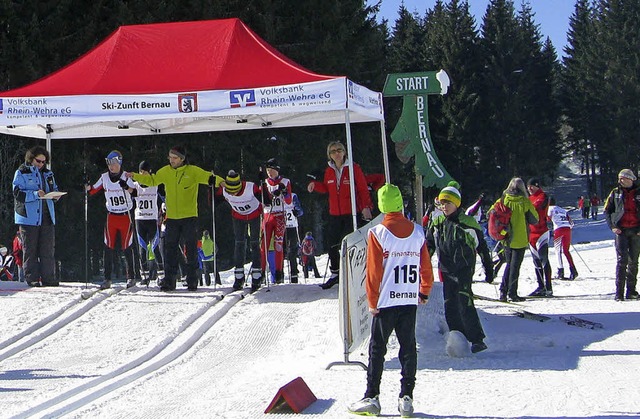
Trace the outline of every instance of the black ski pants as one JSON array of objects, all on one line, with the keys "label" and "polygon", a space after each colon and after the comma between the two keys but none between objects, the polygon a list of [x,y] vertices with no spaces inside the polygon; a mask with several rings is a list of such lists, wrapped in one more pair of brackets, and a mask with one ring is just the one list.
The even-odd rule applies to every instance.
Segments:
[{"label": "black ski pants", "polygon": [[380,309],[379,313],[373,317],[369,350],[369,363],[367,373],[367,388],[364,397],[374,397],[380,393],[380,386],[388,340],[394,330],[400,347],[398,356],[401,366],[401,389],[399,397],[407,395],[413,398],[413,390],[415,386],[415,381],[417,366],[417,355],[415,329],[416,322],[417,304],[384,308]]},{"label": "black ski pants", "polygon": [[287,258],[289,262],[290,268],[290,276],[297,278],[299,272],[297,258],[299,247],[298,230],[294,227],[292,228],[286,228],[286,240]]},{"label": "black ski pants", "polygon": [[636,287],[638,270],[638,261],[640,253],[640,227],[635,228],[621,228],[621,234],[615,236],[615,244],[617,257],[616,272],[616,292],[618,296],[623,296],[625,289],[625,282],[627,295],[636,291]]},{"label": "black ski pants", "polygon": [[442,272],[443,282],[443,290],[445,318],[450,331],[456,330],[464,334],[468,341],[474,343],[483,341],[485,335],[476,309],[474,305],[474,301],[472,289],[472,281],[473,271],[462,273],[454,274],[446,272]]},{"label": "black ski pants", "polygon": [[197,217],[190,217],[181,219],[166,219],[165,243],[166,251],[164,263],[165,273],[165,278],[164,283],[167,288],[175,289],[176,283],[176,277],[178,270],[178,258],[180,254],[180,249],[179,249],[181,238],[184,244],[186,253],[186,278],[188,287],[193,289],[197,288],[199,282],[196,274],[198,267],[197,240]]},{"label": "black ski pants", "polygon": [[[340,263],[340,253],[341,243],[344,237],[354,231],[353,226],[353,219],[352,215],[342,215],[336,216],[330,215],[328,221],[328,225],[325,233],[327,242],[329,246],[329,253],[328,251],[331,272],[336,274],[339,270]],[[357,226],[362,227],[365,223],[361,217],[358,217]]]},{"label": "black ski pants", "polygon": [[500,288],[501,296],[506,296],[513,297],[517,295],[518,291],[518,282],[521,265],[525,254],[526,248],[516,249],[510,248],[509,246],[505,246],[505,253],[506,267],[504,271]]},{"label": "black ski pants", "polygon": [[246,239],[249,235],[249,240],[252,264],[253,268],[260,268],[260,217],[249,220],[243,220],[232,218],[232,223],[234,234],[235,243],[234,252],[234,263],[235,267],[244,270],[245,257],[246,253]]}]

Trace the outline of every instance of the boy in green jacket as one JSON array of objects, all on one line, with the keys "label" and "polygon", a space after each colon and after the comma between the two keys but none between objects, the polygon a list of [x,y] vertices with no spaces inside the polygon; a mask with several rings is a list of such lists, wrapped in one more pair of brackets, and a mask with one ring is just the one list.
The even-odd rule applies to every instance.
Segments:
[{"label": "boy in green jacket", "polygon": [[431,256],[437,249],[438,255],[438,265],[443,281],[445,317],[448,326],[451,331],[456,330],[462,333],[471,344],[471,350],[474,354],[488,348],[484,342],[485,335],[474,304],[472,288],[472,281],[476,263],[476,251],[480,254],[487,278],[491,278],[493,274],[492,263],[489,250],[484,238],[481,227],[473,217],[465,214],[461,207],[461,196],[458,183],[453,181],[441,191],[438,197],[439,207],[443,213],[432,219],[429,224],[427,234],[427,245]]}]

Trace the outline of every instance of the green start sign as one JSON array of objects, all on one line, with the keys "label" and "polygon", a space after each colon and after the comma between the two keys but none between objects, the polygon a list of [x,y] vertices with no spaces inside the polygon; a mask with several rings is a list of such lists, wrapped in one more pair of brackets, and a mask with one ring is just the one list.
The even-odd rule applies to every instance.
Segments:
[{"label": "green start sign", "polygon": [[448,75],[444,70],[434,71],[410,73],[400,73],[388,74],[383,91],[384,97],[412,95],[438,94],[443,95],[447,93],[450,82]]}]

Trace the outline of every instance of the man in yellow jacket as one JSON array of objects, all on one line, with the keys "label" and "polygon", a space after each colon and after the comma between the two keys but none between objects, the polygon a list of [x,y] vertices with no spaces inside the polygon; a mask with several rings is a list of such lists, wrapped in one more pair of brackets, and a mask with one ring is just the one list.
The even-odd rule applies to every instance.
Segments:
[{"label": "man in yellow jacket", "polygon": [[166,205],[165,259],[164,264],[165,276],[158,284],[163,292],[175,290],[178,267],[179,244],[181,237],[185,245],[187,261],[187,282],[188,290],[193,291],[197,290],[198,282],[197,274],[198,262],[197,244],[198,236],[198,226],[197,222],[198,210],[197,204],[199,184],[219,186],[224,179],[210,172],[193,165],[188,164],[186,150],[181,146],[175,146],[169,152],[169,164],[163,167],[153,174],[147,173],[126,173],[141,185],[150,186],[165,185]]}]

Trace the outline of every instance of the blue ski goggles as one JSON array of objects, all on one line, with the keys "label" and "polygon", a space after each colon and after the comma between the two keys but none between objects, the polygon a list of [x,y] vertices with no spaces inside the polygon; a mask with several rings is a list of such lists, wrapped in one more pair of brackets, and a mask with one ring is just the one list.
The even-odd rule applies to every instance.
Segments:
[{"label": "blue ski goggles", "polygon": [[122,158],[118,157],[114,157],[112,158],[106,158],[105,160],[107,165],[116,164],[121,165],[122,163]]}]

